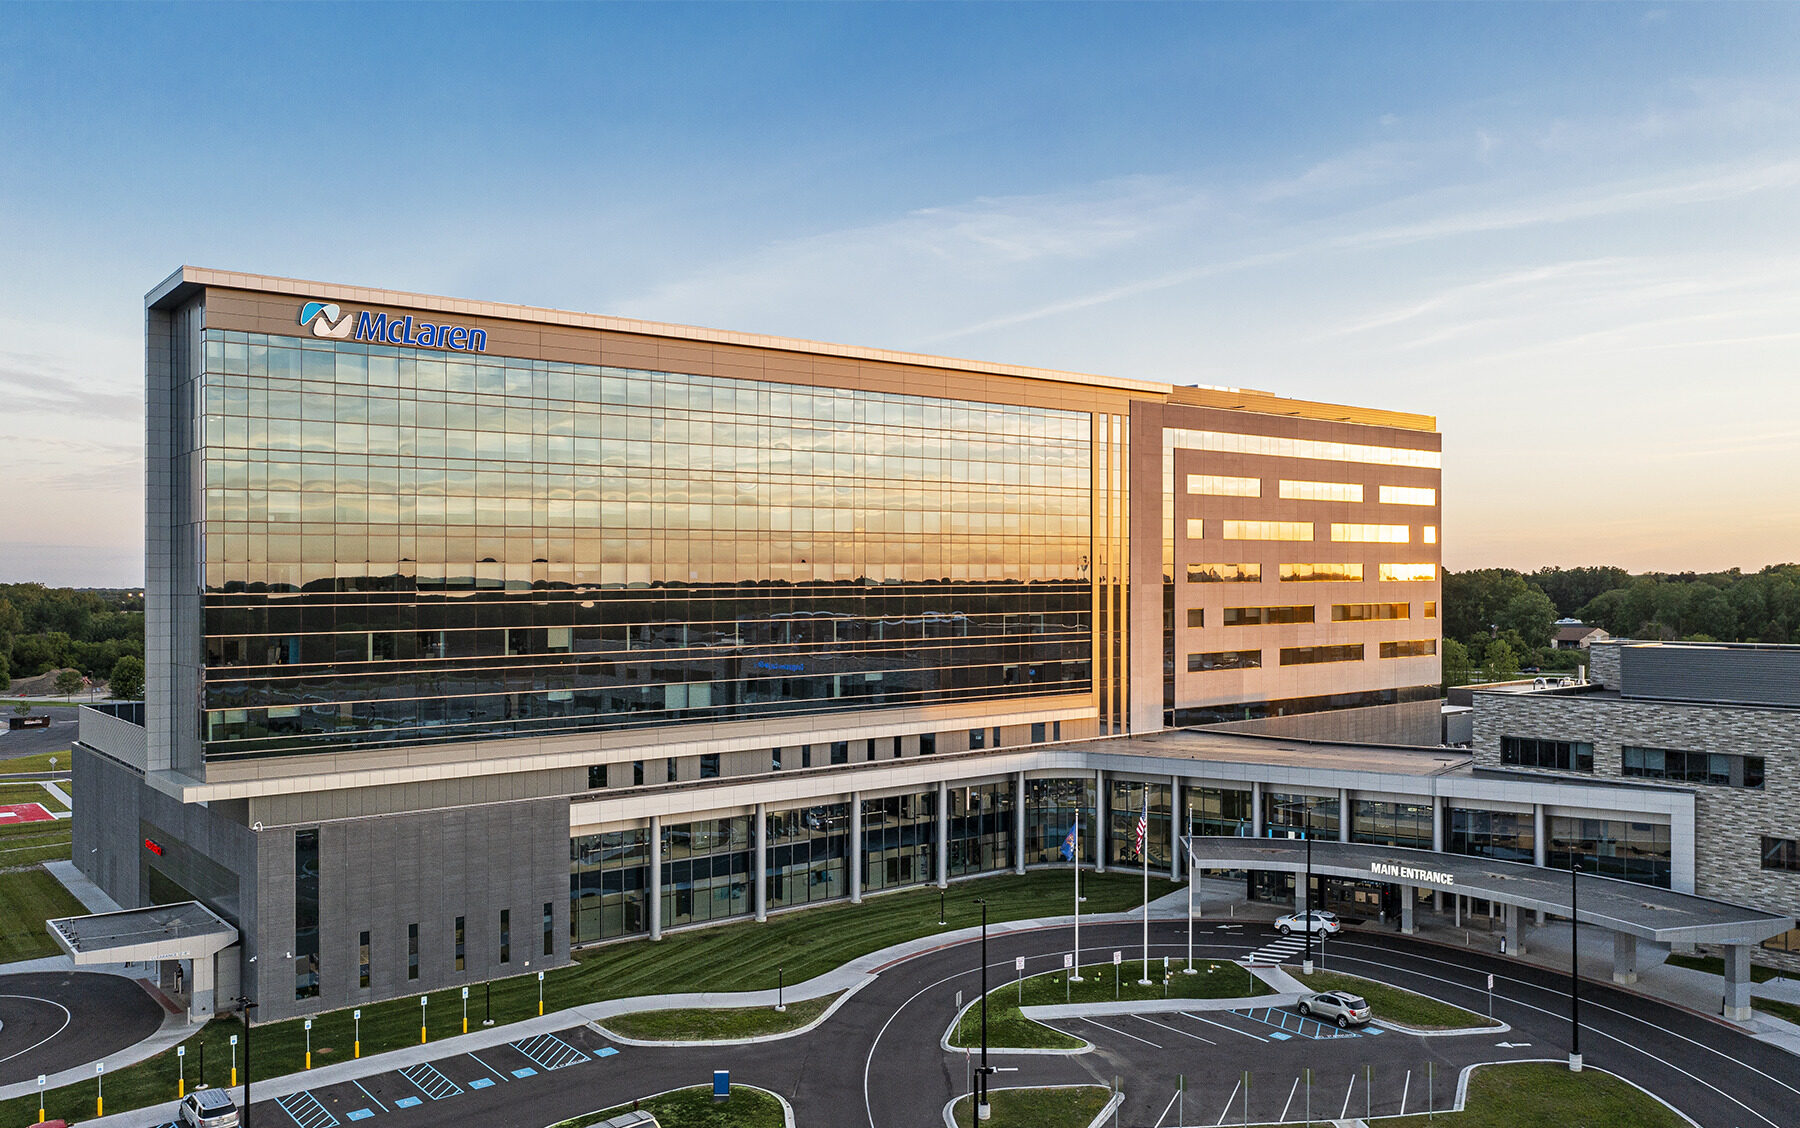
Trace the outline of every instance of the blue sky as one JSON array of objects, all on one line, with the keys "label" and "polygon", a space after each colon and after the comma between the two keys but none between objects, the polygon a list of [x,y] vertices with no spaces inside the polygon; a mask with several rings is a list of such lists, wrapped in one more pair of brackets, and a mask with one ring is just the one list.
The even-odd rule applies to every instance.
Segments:
[{"label": "blue sky", "polygon": [[0,579],[123,585],[141,578],[142,293],[182,262],[1185,383],[1205,381],[1435,414],[1445,435],[1444,546],[1448,566],[1615,563],[1636,569],[1751,568],[1800,556],[1800,5],[1765,4],[1151,5],[12,5],[0,34],[0,468],[8,480]]}]

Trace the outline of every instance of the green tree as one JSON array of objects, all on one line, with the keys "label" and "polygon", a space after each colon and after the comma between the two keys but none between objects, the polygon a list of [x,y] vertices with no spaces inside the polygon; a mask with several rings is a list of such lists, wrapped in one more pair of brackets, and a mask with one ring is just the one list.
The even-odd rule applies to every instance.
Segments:
[{"label": "green tree", "polygon": [[142,659],[131,655],[126,655],[118,659],[112,667],[109,678],[110,694],[113,698],[128,700],[141,700],[144,692],[145,665]]},{"label": "green tree", "polygon": [[1443,683],[1446,688],[1469,683],[1472,668],[1468,648],[1454,638],[1444,638],[1442,649],[1442,667]]},{"label": "green tree", "polygon": [[1518,657],[1509,644],[1501,640],[1496,640],[1488,646],[1485,657],[1487,678],[1491,681],[1503,681],[1511,679],[1518,673],[1519,665]]},{"label": "green tree", "polygon": [[78,670],[72,669],[64,669],[57,674],[54,683],[56,691],[66,697],[70,697],[82,688],[84,679],[82,674]]},{"label": "green tree", "polygon": [[1544,592],[1532,589],[1517,594],[1510,599],[1500,613],[1498,623],[1502,628],[1516,631],[1527,647],[1534,651],[1549,645],[1557,616],[1556,606]]}]

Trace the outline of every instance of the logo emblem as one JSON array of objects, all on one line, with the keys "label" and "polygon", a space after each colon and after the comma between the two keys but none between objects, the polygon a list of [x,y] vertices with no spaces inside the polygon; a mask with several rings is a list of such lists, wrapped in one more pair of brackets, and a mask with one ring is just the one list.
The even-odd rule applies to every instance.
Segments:
[{"label": "logo emblem", "polygon": [[310,327],[315,336],[325,338],[344,339],[349,337],[354,327],[354,319],[344,315],[336,304],[309,300],[303,307],[299,319],[299,324]]}]

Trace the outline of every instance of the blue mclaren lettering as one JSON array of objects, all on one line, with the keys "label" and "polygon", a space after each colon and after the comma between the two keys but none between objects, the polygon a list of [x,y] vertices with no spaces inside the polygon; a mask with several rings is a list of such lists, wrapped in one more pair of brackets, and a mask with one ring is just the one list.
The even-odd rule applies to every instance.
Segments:
[{"label": "blue mclaren lettering", "polygon": [[461,351],[486,352],[486,330],[417,321],[410,315],[390,319],[385,313],[362,312],[357,315],[354,337],[357,341],[439,348]]}]

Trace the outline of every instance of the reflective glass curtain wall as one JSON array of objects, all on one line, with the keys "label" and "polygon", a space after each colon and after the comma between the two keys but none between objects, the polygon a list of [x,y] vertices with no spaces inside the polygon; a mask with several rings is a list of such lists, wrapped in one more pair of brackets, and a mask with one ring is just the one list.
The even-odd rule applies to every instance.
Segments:
[{"label": "reflective glass curtain wall", "polygon": [[[205,334],[205,753],[212,758],[800,713],[885,705],[1090,693],[1096,614],[1103,613],[1123,686],[1123,554],[1106,560],[1119,579],[1102,613],[1090,575],[1096,488],[1112,497],[1101,539],[1123,545],[1123,430],[1088,413],[211,330]],[[1094,443],[1104,441],[1114,466],[1095,470]]]}]

